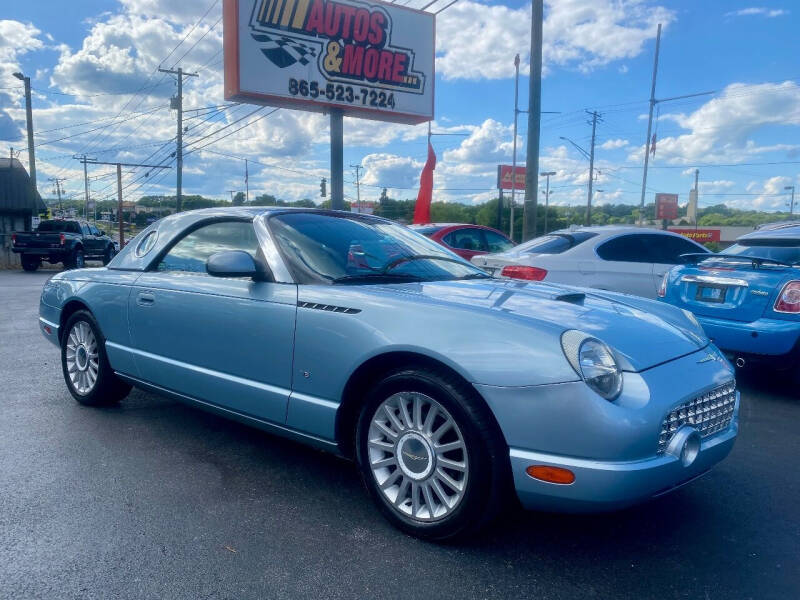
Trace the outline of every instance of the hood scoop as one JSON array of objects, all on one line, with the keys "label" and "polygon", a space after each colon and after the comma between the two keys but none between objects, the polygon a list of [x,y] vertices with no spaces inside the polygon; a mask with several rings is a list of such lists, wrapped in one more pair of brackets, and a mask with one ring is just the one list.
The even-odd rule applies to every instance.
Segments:
[{"label": "hood scoop", "polygon": [[571,292],[557,295],[553,299],[557,301],[566,302],[572,304],[583,306],[586,295],[580,292]]}]

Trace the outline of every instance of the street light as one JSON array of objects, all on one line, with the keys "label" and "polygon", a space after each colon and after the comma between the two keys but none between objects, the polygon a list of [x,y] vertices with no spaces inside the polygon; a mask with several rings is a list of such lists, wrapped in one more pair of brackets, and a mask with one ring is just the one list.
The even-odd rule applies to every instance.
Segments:
[{"label": "street light", "polygon": [[31,97],[30,78],[25,76],[20,72],[14,72],[12,76],[24,82],[24,86],[26,102],[26,114],[27,128],[30,180],[35,191],[37,189],[33,134],[32,114],[31,103]]},{"label": "street light", "polygon": [[790,185],[792,186],[786,186],[785,185],[784,190],[788,191],[791,190],[791,195],[790,214],[790,218],[793,214],[794,198],[795,189],[795,185]]},{"label": "street light", "polygon": [[557,172],[541,172],[540,175],[546,177],[546,200],[544,220],[544,234],[547,235],[548,225],[548,213],[549,203],[550,185],[549,187],[550,176],[554,176]]}]

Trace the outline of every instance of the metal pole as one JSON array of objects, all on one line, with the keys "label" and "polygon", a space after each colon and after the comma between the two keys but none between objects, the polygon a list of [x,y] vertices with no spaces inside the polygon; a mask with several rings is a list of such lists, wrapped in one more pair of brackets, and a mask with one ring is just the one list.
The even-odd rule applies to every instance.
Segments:
[{"label": "metal pole", "polygon": [[120,251],[124,246],[123,210],[122,181],[121,164],[117,163],[116,167],[117,173],[117,182],[118,188],[117,192],[118,198],[118,214],[119,236],[119,241]]},{"label": "metal pole", "polygon": [[85,196],[85,212],[84,216],[88,221],[89,190],[88,178],[87,169],[87,162],[86,155],[84,155],[82,160],[84,169]]},{"label": "metal pole", "polygon": [[550,189],[549,182],[550,176],[556,174],[556,172],[545,172],[540,174],[546,177],[546,207],[544,221],[544,234],[548,234],[548,222],[549,200]]},{"label": "metal pole", "polygon": [[249,204],[249,180],[248,163],[248,159],[245,159],[245,177],[246,191],[246,195],[245,202]]},{"label": "metal pole", "polygon": [[513,137],[512,166],[512,182],[510,206],[509,238],[514,241],[514,216],[515,202],[516,180],[516,166],[517,144],[517,124],[519,111],[518,106],[519,63],[520,63],[519,53],[514,58],[515,70],[514,114]]},{"label": "metal pole", "polygon": [[178,68],[177,89],[178,87],[177,96],[177,161],[176,166],[177,170],[176,189],[176,212],[181,212],[182,208],[182,177],[183,155],[182,140],[183,136],[182,115],[183,117],[182,102],[182,89],[183,73],[182,68]]},{"label": "metal pole", "polygon": [[24,86],[26,102],[26,113],[27,129],[30,179],[34,189],[37,190],[37,181],[35,159],[34,141],[32,115],[30,77],[24,77]]},{"label": "metal pole", "polygon": [[591,206],[592,198],[593,176],[594,154],[595,150],[596,128],[598,114],[595,110],[592,114],[593,115],[592,124],[592,133],[590,153],[590,167],[589,176],[588,195],[586,215],[586,226],[591,226]]},{"label": "metal pole", "polygon": [[503,191],[501,187],[498,191],[497,218],[497,229],[502,232],[502,222],[503,200]]},{"label": "metal pole", "polygon": [[357,196],[357,211],[359,214],[362,213],[362,206],[360,196],[360,171],[363,167],[359,164],[359,165],[351,165],[350,166],[355,169],[356,176]]},{"label": "metal pole", "polygon": [[335,210],[344,210],[343,183],[343,112],[339,109],[331,109],[330,113],[331,175],[331,207]]},{"label": "metal pole", "polygon": [[538,185],[541,106],[542,44],[543,0],[532,0],[531,44],[527,141],[525,202],[523,224],[523,242],[537,235],[537,201]]},{"label": "metal pole", "polygon": [[644,159],[644,163],[642,184],[640,206],[640,226],[644,221],[644,212],[646,188],[652,127],[653,110],[656,103],[655,94],[661,34],[661,25],[659,22],[658,26],[651,88],[651,92],[649,104],[649,112],[646,142],[646,150]]}]

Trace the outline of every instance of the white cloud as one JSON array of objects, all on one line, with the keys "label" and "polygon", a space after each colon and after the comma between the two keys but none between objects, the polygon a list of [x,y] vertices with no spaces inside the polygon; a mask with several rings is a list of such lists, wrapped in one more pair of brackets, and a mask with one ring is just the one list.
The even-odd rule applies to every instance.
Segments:
[{"label": "white cloud", "polygon": [[[647,40],[655,37],[657,23],[667,25],[674,20],[674,12],[645,0],[559,0],[547,3],[543,28],[543,64],[546,72],[555,65],[577,67],[582,70],[589,70],[619,60],[638,56]],[[527,52],[530,46],[530,5],[516,9],[500,5],[489,5],[467,0],[455,4],[437,19],[437,69],[445,79],[496,79],[514,76],[513,57],[518,51],[522,57],[521,72],[529,71]]]},{"label": "white cloud", "polygon": [[623,148],[629,145],[628,140],[620,139],[610,139],[600,145],[600,148],[608,150]]},{"label": "white cloud", "polygon": [[773,18],[789,14],[789,11],[781,9],[770,9],[763,7],[749,7],[740,10],[728,12],[724,15],[727,17],[752,16],[763,16],[769,18]]},{"label": "white cloud", "polygon": [[[444,161],[454,162],[465,167],[467,172],[477,165],[491,164],[495,165],[499,162],[506,161],[512,157],[513,144],[511,139],[512,135],[512,128],[492,119],[487,119],[478,127],[474,128],[469,136],[462,141],[458,148],[444,152]],[[521,145],[518,139],[518,157]]]},{"label": "white cloud", "polygon": [[411,188],[416,186],[423,164],[408,157],[382,153],[374,153],[363,157],[362,164],[364,168],[363,183],[369,185],[378,185],[390,188]]},{"label": "white cloud", "polygon": [[8,86],[13,88],[18,85],[20,89],[0,89],[0,140],[14,141],[21,138],[20,123],[15,123],[9,111],[4,110],[21,99],[22,82],[13,77],[13,73],[21,70],[18,58],[29,51],[42,49],[44,45],[39,38],[41,31],[32,25],[12,20],[0,20],[0,81],[7,82],[3,87]]},{"label": "white cloud", "polygon": [[[727,86],[719,96],[707,102],[691,114],[677,113],[661,114],[661,120],[673,121],[689,133],[658,139],[656,157],[661,162],[676,164],[688,164],[699,161],[710,162],[740,162],[751,156],[771,152],[797,152],[797,146],[785,144],[761,145],[752,138],[766,126],[800,126],[800,86],[790,80],[779,84],[744,84],[738,83]],[[640,146],[628,157],[638,162],[643,157],[644,147]]]}]

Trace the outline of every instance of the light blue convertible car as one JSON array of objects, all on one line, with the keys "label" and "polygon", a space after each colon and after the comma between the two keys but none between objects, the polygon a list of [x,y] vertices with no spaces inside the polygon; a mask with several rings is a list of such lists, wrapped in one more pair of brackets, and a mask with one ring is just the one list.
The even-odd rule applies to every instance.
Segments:
[{"label": "light blue convertible car", "polygon": [[691,313],[671,306],[614,293],[496,279],[410,229],[377,217],[329,211],[270,208],[232,208],[195,211],[167,217],[145,229],[105,268],[75,270],[55,275],[43,288],[39,321],[44,335],[60,348],[65,381],[72,395],[82,404],[95,405],[121,401],[133,384],[356,459],[368,491],[387,518],[404,531],[432,540],[470,533],[492,518],[512,489],[526,508],[565,511],[613,509],[661,495],[703,474],[728,454],[738,432],[738,399],[732,367],[706,337]]}]

